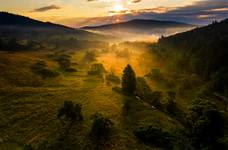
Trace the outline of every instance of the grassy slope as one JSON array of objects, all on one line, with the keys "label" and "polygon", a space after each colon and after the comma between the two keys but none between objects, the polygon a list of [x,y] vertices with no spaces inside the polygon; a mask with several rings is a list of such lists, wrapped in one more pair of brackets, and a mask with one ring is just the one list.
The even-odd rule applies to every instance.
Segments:
[{"label": "grassy slope", "polygon": [[[159,111],[153,109],[149,106],[133,98],[126,97],[116,92],[112,91],[112,86],[107,84],[103,79],[96,77],[87,75],[88,65],[83,65],[79,64],[77,73],[65,73],[55,79],[48,79],[44,80],[30,71],[30,66],[40,59],[45,60],[50,68],[57,69],[57,64],[46,56],[51,52],[40,51],[40,52],[3,53],[0,54],[0,70],[1,68],[0,86],[0,149],[20,149],[23,145],[28,144],[35,148],[45,142],[55,144],[60,137],[64,137],[64,145],[74,149],[90,148],[91,141],[88,140],[88,135],[91,125],[91,116],[96,112],[101,112],[115,123],[115,133],[111,139],[109,149],[117,150],[122,149],[150,149],[152,148],[137,142],[132,132],[132,130],[142,125],[152,124],[156,124],[162,127],[166,130],[172,130],[180,126],[178,122]],[[66,127],[58,120],[56,116],[58,108],[62,105],[65,100],[71,100],[76,103],[81,103],[83,114],[85,118],[83,122],[78,124],[74,124],[68,135],[65,135]],[[130,99],[132,108],[128,113],[124,113],[122,108],[126,99]],[[77,52],[73,55],[72,62],[80,62],[85,52]],[[98,59],[99,62],[105,63],[104,61],[106,56],[100,56]],[[140,67],[137,68],[134,62],[135,70],[140,73]],[[108,71],[109,64],[104,64]],[[125,63],[130,63],[128,58]]]}]

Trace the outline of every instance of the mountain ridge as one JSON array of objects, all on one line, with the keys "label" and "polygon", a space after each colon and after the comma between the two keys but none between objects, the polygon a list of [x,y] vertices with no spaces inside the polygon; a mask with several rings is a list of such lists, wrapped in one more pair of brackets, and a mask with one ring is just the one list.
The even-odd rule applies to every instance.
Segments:
[{"label": "mountain ridge", "polygon": [[173,21],[166,20],[168,21],[159,20],[143,19],[135,19],[128,21],[124,22],[114,23],[101,25],[95,26],[88,26],[82,27],[82,29],[86,29],[101,28],[107,28],[113,26],[118,26],[135,25],[144,25],[144,26],[149,24],[150,25],[164,25],[169,26],[167,25],[183,26],[196,26],[194,25],[181,22]]},{"label": "mountain ridge", "polygon": [[0,12],[0,36],[4,37],[23,38],[29,38],[42,37],[63,35],[67,35],[76,36],[76,38],[85,39],[99,39],[104,40],[106,36],[79,29],[77,29],[62,25],[49,22],[45,22],[34,19],[20,15],[15,14],[7,12]]}]

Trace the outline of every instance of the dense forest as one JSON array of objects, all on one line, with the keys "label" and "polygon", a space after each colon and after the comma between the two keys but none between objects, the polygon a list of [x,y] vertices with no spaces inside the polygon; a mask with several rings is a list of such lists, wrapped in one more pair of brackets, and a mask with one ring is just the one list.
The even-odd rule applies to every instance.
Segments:
[{"label": "dense forest", "polygon": [[160,56],[167,62],[173,62],[175,66],[169,67],[173,71],[178,71],[184,73],[193,73],[198,75],[206,81],[210,82],[210,87],[217,91],[227,95],[228,82],[227,77],[228,79],[228,67],[227,69],[228,63],[227,59],[228,57],[228,50],[227,52],[228,47],[227,43],[228,39],[228,19],[219,22],[215,21],[211,24],[205,27],[195,29],[184,33],[180,33],[172,36],[160,38],[158,42],[152,46],[153,52]]}]

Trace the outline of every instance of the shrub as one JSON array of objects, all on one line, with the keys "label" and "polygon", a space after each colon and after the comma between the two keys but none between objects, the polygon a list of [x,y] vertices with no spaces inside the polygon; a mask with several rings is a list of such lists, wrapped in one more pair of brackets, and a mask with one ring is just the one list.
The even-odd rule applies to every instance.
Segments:
[{"label": "shrub", "polygon": [[61,55],[55,54],[58,56],[55,56],[54,60],[58,62],[60,69],[61,69],[66,72],[76,72],[77,70],[73,68],[71,68],[71,64],[72,65],[70,58],[71,60],[71,56],[67,54],[59,54]]},{"label": "shrub", "polygon": [[152,79],[157,80],[163,80],[164,78],[162,74],[159,69],[152,69],[151,72],[146,76],[148,76]]},{"label": "shrub", "polygon": [[112,121],[107,118],[104,117],[100,114],[96,114],[95,113],[94,118],[90,134],[91,134],[91,136],[95,138],[98,141],[102,140],[106,140],[110,134],[112,129],[113,125]]},{"label": "shrub", "polygon": [[168,94],[168,99],[167,97],[168,102],[166,108],[169,113],[174,114],[177,110],[178,109],[176,104],[175,101],[176,97],[176,93],[171,91],[170,91],[166,94]]},{"label": "shrub", "polygon": [[152,94],[151,98],[151,102],[150,103],[157,108],[160,108],[161,106],[162,93],[159,91],[154,91]]},{"label": "shrub", "polygon": [[160,103],[162,96],[161,92],[157,91],[154,91],[154,93],[146,82],[144,78],[140,77],[138,77],[137,80],[137,84],[136,93],[141,99],[154,106],[157,108],[160,108],[161,106],[161,101]]},{"label": "shrub", "polygon": [[89,75],[101,75],[106,72],[105,68],[104,68],[103,64],[99,63],[94,63],[96,64],[93,64],[90,68],[88,72]]},{"label": "shrub", "polygon": [[126,100],[125,101],[123,107],[124,111],[127,112],[128,112],[131,107],[130,102],[130,100],[128,99]]},{"label": "shrub", "polygon": [[57,116],[60,120],[61,119],[64,117],[66,119],[70,119],[72,121],[79,121],[83,120],[83,118],[81,110],[82,109],[80,104],[75,104],[71,101],[65,101],[63,105],[59,110]]},{"label": "shrub", "polygon": [[137,80],[136,93],[141,99],[146,100],[151,99],[152,95],[152,91],[148,84],[146,82],[144,78],[142,77],[138,77]]},{"label": "shrub", "polygon": [[87,51],[84,57],[84,61],[87,61],[92,62],[96,60],[96,55],[95,51]]},{"label": "shrub", "polygon": [[218,110],[215,104],[206,99],[202,99],[198,98],[193,103],[191,107],[187,116],[187,132],[188,136],[193,143],[193,146],[198,149],[222,149],[220,144],[218,140],[224,136],[224,131],[223,133],[224,127],[224,121],[222,115]]},{"label": "shrub", "polygon": [[115,83],[120,83],[121,80],[120,79],[118,76],[112,73],[113,74],[108,74],[106,77],[107,80]]},{"label": "shrub", "polygon": [[161,128],[157,127],[150,126],[148,127],[140,127],[138,130],[134,131],[135,136],[141,141],[146,144],[149,144],[154,145],[160,147],[170,147],[172,136],[167,132],[162,130]]},{"label": "shrub", "polygon": [[43,61],[39,61],[31,67],[31,70],[35,73],[39,75],[43,78],[49,78],[56,77],[60,74],[59,73],[53,70],[48,69],[46,63]]}]

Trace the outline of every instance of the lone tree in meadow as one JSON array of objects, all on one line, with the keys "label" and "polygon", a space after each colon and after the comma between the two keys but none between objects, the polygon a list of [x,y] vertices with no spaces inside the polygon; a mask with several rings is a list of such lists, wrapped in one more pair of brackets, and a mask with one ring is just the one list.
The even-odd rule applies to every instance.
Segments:
[{"label": "lone tree in meadow", "polygon": [[78,121],[82,121],[83,119],[82,113],[81,110],[82,109],[80,104],[75,104],[71,101],[65,101],[63,105],[58,111],[57,117],[60,119],[70,120],[71,122]]},{"label": "lone tree in meadow", "polygon": [[123,72],[122,81],[122,90],[127,93],[131,94],[135,92],[136,88],[136,76],[134,71],[130,65],[127,65],[124,70]]}]

